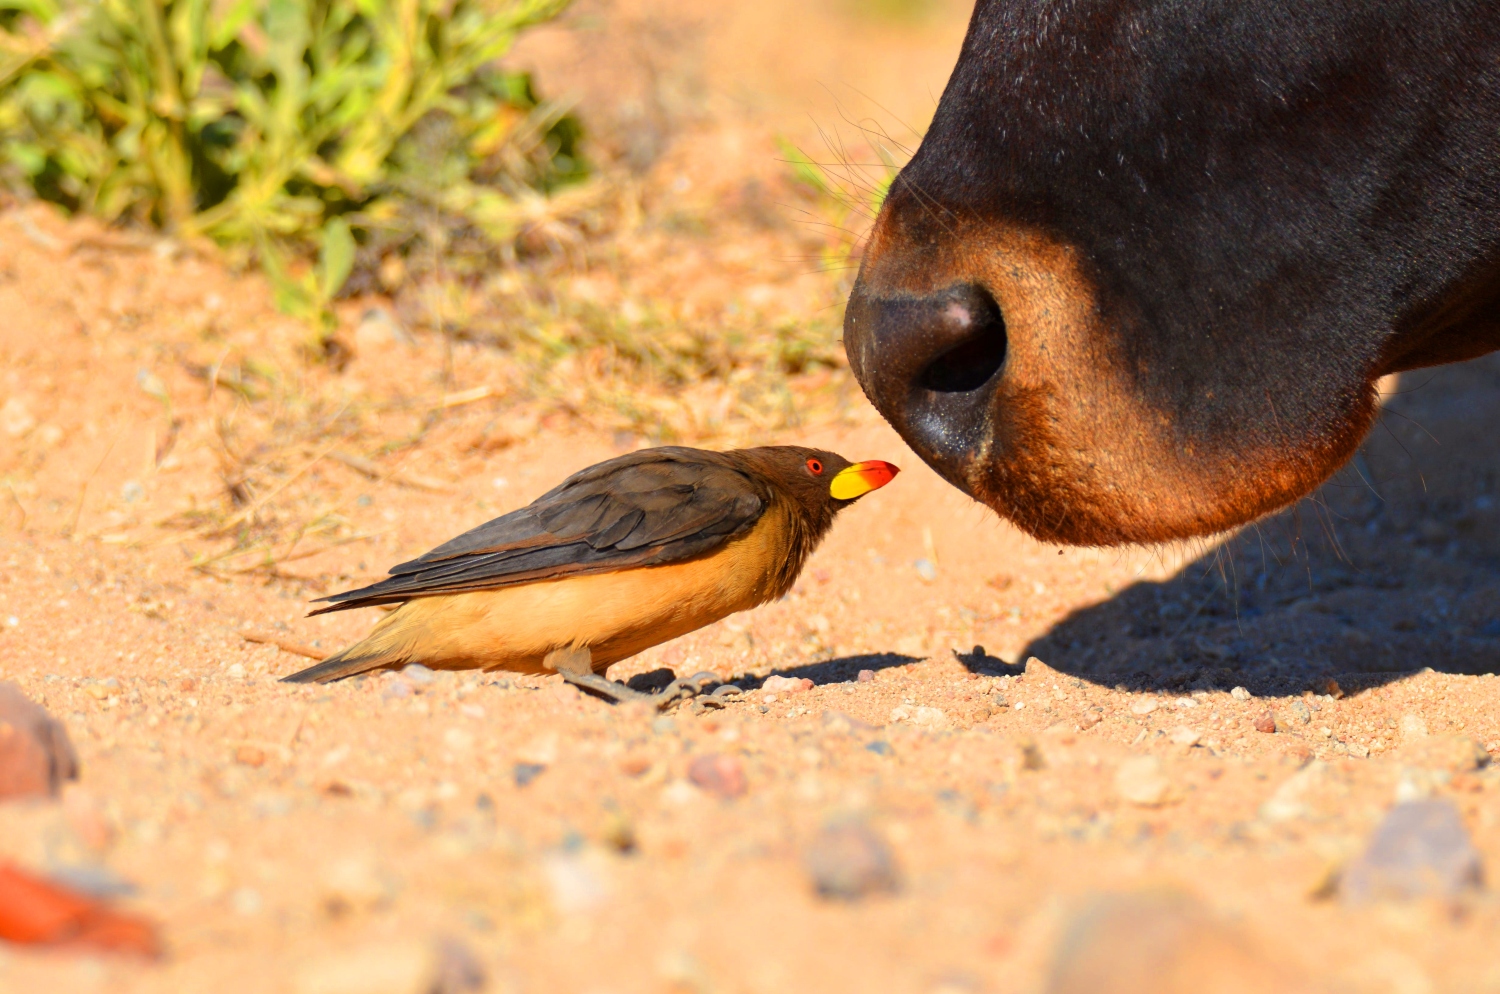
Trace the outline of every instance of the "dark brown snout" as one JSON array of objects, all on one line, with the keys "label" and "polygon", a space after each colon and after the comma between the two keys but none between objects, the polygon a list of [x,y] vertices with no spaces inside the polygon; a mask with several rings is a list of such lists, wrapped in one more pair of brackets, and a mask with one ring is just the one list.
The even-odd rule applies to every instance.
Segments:
[{"label": "dark brown snout", "polygon": [[993,297],[979,285],[960,284],[926,295],[879,295],[860,283],[850,299],[845,318],[845,344],[853,370],[873,403],[916,453],[960,489],[970,491],[965,471],[990,433],[990,411],[1005,362],[1007,342],[1004,319]]}]

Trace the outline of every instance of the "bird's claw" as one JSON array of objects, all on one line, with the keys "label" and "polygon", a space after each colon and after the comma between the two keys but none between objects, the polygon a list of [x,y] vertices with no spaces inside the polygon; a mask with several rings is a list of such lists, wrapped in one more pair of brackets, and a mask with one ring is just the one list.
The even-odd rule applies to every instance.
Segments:
[{"label": "bird's claw", "polygon": [[717,673],[702,671],[689,677],[675,679],[658,693],[650,694],[637,691],[623,683],[592,673],[579,674],[566,671],[558,671],[565,681],[591,693],[617,703],[647,702],[658,711],[666,711],[677,705],[687,704],[696,714],[707,709],[725,707],[728,697],[741,693],[740,688],[732,684],[721,683]]}]

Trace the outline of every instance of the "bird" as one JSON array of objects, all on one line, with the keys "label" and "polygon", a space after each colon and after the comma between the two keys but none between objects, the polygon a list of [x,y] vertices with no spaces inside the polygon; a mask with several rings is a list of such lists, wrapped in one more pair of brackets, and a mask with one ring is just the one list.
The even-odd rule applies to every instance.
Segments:
[{"label": "bird", "polygon": [[836,453],[798,446],[770,446],[723,451],[666,446],[639,450],[582,469],[525,507],[495,518],[391,570],[379,583],[314,600],[326,603],[308,616],[371,606],[396,605],[365,638],[319,663],[283,678],[292,683],[323,683],[418,662],[432,670],[499,669],[535,673],[560,672],[567,681],[617,701],[643,696],[601,675],[615,662],[786,594],[842,509],[894,479],[900,469],[880,460],[853,463]]}]

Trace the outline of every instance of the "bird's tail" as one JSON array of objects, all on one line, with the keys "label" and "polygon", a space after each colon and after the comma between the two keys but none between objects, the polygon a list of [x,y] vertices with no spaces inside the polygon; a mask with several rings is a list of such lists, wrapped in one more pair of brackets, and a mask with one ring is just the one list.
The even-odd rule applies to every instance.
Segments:
[{"label": "bird's tail", "polygon": [[381,620],[366,638],[314,665],[283,678],[281,682],[298,683],[326,683],[378,669],[398,668],[410,661],[409,645],[400,635],[401,625],[397,619],[403,612],[398,608]]}]

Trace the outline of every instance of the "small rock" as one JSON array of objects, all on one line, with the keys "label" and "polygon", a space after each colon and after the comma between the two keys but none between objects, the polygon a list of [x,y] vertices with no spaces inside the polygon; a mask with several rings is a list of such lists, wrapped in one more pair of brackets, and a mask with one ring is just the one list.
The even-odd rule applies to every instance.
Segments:
[{"label": "small rock", "polygon": [[892,710],[888,720],[892,723],[907,722],[930,731],[940,731],[949,728],[949,719],[943,710],[928,706],[919,706],[901,705]]},{"label": "small rock", "polygon": [[1188,697],[1183,697],[1175,700],[1174,704],[1177,708],[1182,709],[1194,708],[1198,706],[1198,702],[1194,698]]},{"label": "small rock", "polygon": [[544,764],[521,762],[514,764],[512,771],[513,779],[516,786],[522,788],[526,787],[548,768]]},{"label": "small rock", "polygon": [[936,579],[937,571],[935,564],[930,560],[926,558],[920,558],[913,561],[913,567],[921,578],[927,582],[931,582]]},{"label": "small rock", "polygon": [[1099,724],[1103,720],[1103,716],[1099,713],[1094,711],[1089,711],[1083,713],[1079,720],[1079,730],[1088,730]]},{"label": "small rock", "polygon": [[1259,732],[1270,734],[1277,731],[1275,716],[1271,710],[1267,709],[1255,718],[1252,726]]},{"label": "small rock", "polygon": [[1243,701],[1251,699],[1251,695],[1245,687],[1241,686],[1236,686],[1231,691],[1231,697],[1236,700]]},{"label": "small rock", "polygon": [[693,760],[688,769],[688,779],[696,786],[723,799],[731,799],[741,796],[746,792],[747,784],[742,764],[736,757],[723,754],[713,753],[699,756]]},{"label": "small rock", "polygon": [[474,956],[455,942],[431,943],[413,939],[395,939],[318,957],[297,973],[291,988],[298,994],[462,994],[483,989],[485,977]]},{"label": "small rock", "polygon": [[415,685],[424,685],[431,684],[435,678],[434,671],[419,663],[413,663],[404,667],[401,671],[402,678]]},{"label": "small rock", "polygon": [[894,856],[884,841],[866,824],[856,821],[830,823],[822,829],[805,853],[804,864],[818,894],[826,898],[853,901],[878,893],[895,891],[898,885]]},{"label": "small rock", "polygon": [[1160,806],[1167,799],[1171,786],[1170,780],[1163,774],[1159,760],[1152,756],[1143,756],[1129,759],[1120,764],[1114,780],[1115,791],[1124,801],[1146,807]]},{"label": "small rock", "polygon": [[634,754],[626,756],[620,760],[619,765],[621,772],[630,777],[640,777],[650,770],[653,764],[649,756],[642,754]]},{"label": "small rock", "polygon": [[1289,709],[1294,719],[1302,724],[1310,724],[1312,718],[1312,714],[1310,709],[1305,702],[1298,700],[1292,703]]},{"label": "small rock", "polygon": [[842,712],[825,709],[822,713],[822,722],[826,731],[836,734],[849,734],[853,732],[864,732],[873,730],[873,726],[867,723]]},{"label": "small rock", "polygon": [[241,745],[236,750],[234,758],[237,764],[260,768],[265,762],[266,758],[265,752],[256,746],[248,745]]},{"label": "small rock", "polygon": [[1259,810],[1260,817],[1271,822],[1286,822],[1309,814],[1307,798],[1321,787],[1327,767],[1321,761],[1311,761],[1302,769],[1283,782]]},{"label": "small rock", "polygon": [[869,743],[865,746],[866,750],[881,756],[889,756],[893,754],[893,750],[888,742],[881,740],[877,740]]},{"label": "small rock", "polygon": [[1029,771],[1039,771],[1045,769],[1048,765],[1044,754],[1037,743],[1031,740],[1027,740],[1020,743],[1021,756],[1022,760],[1021,764],[1023,769]]},{"label": "small rock", "polygon": [[1428,735],[1428,728],[1425,721],[1418,715],[1408,713],[1402,715],[1399,721],[1399,729],[1403,741],[1425,739]]},{"label": "small rock", "polygon": [[760,690],[770,693],[795,693],[810,690],[813,686],[813,681],[808,678],[791,678],[774,674],[764,679]]},{"label": "small rock", "polygon": [[75,752],[64,727],[43,708],[29,699],[15,683],[0,682],[0,799],[33,796],[55,796],[64,780],[78,779],[78,764]]},{"label": "small rock", "polygon": [[1186,725],[1178,725],[1169,734],[1169,738],[1172,743],[1185,747],[1191,747],[1197,744],[1200,739],[1200,733]]},{"label": "small rock", "polygon": [[602,840],[609,848],[618,853],[627,855],[635,852],[638,847],[638,839],[634,825],[628,816],[618,809],[610,808],[606,814],[601,833]]},{"label": "small rock", "polygon": [[1155,698],[1146,698],[1131,704],[1130,709],[1131,713],[1138,716],[1144,716],[1152,713],[1160,706]]},{"label": "small rock", "polygon": [[863,669],[858,672],[857,678],[858,682],[864,683],[871,682],[875,679],[875,674],[873,670]]},{"label": "small rock", "polygon": [[29,411],[25,401],[18,397],[10,397],[0,409],[0,431],[13,438],[23,436],[36,425],[36,420]]},{"label": "small rock", "polygon": [[1454,898],[1483,886],[1482,862],[1456,807],[1446,799],[1424,799],[1400,804],[1391,810],[1375,832],[1368,849],[1345,869],[1340,882],[1341,895],[1348,903],[1362,903],[1382,899],[1410,899],[1423,897]]},{"label": "small rock", "polygon": [[412,696],[415,692],[412,684],[400,676],[394,676],[386,681],[381,693],[382,699],[404,699]]},{"label": "small rock", "polygon": [[1238,929],[1215,918],[1201,903],[1186,895],[1168,891],[1098,896],[1065,926],[1045,990],[1046,994],[1294,994],[1307,990],[1278,969],[1273,959]]},{"label": "small rock", "polygon": [[336,918],[355,913],[366,913],[386,905],[392,898],[394,889],[391,883],[369,857],[350,856],[335,861],[324,874],[321,901],[325,913]]},{"label": "small rock", "polygon": [[603,904],[610,895],[610,887],[597,855],[584,851],[554,853],[544,861],[544,868],[553,902],[558,911],[565,913],[593,910]]},{"label": "small rock", "polygon": [[1473,772],[1489,764],[1491,758],[1482,745],[1473,739],[1462,735],[1440,735],[1413,739],[1409,742],[1403,742],[1400,754],[1404,761],[1413,766],[1459,774]]}]

